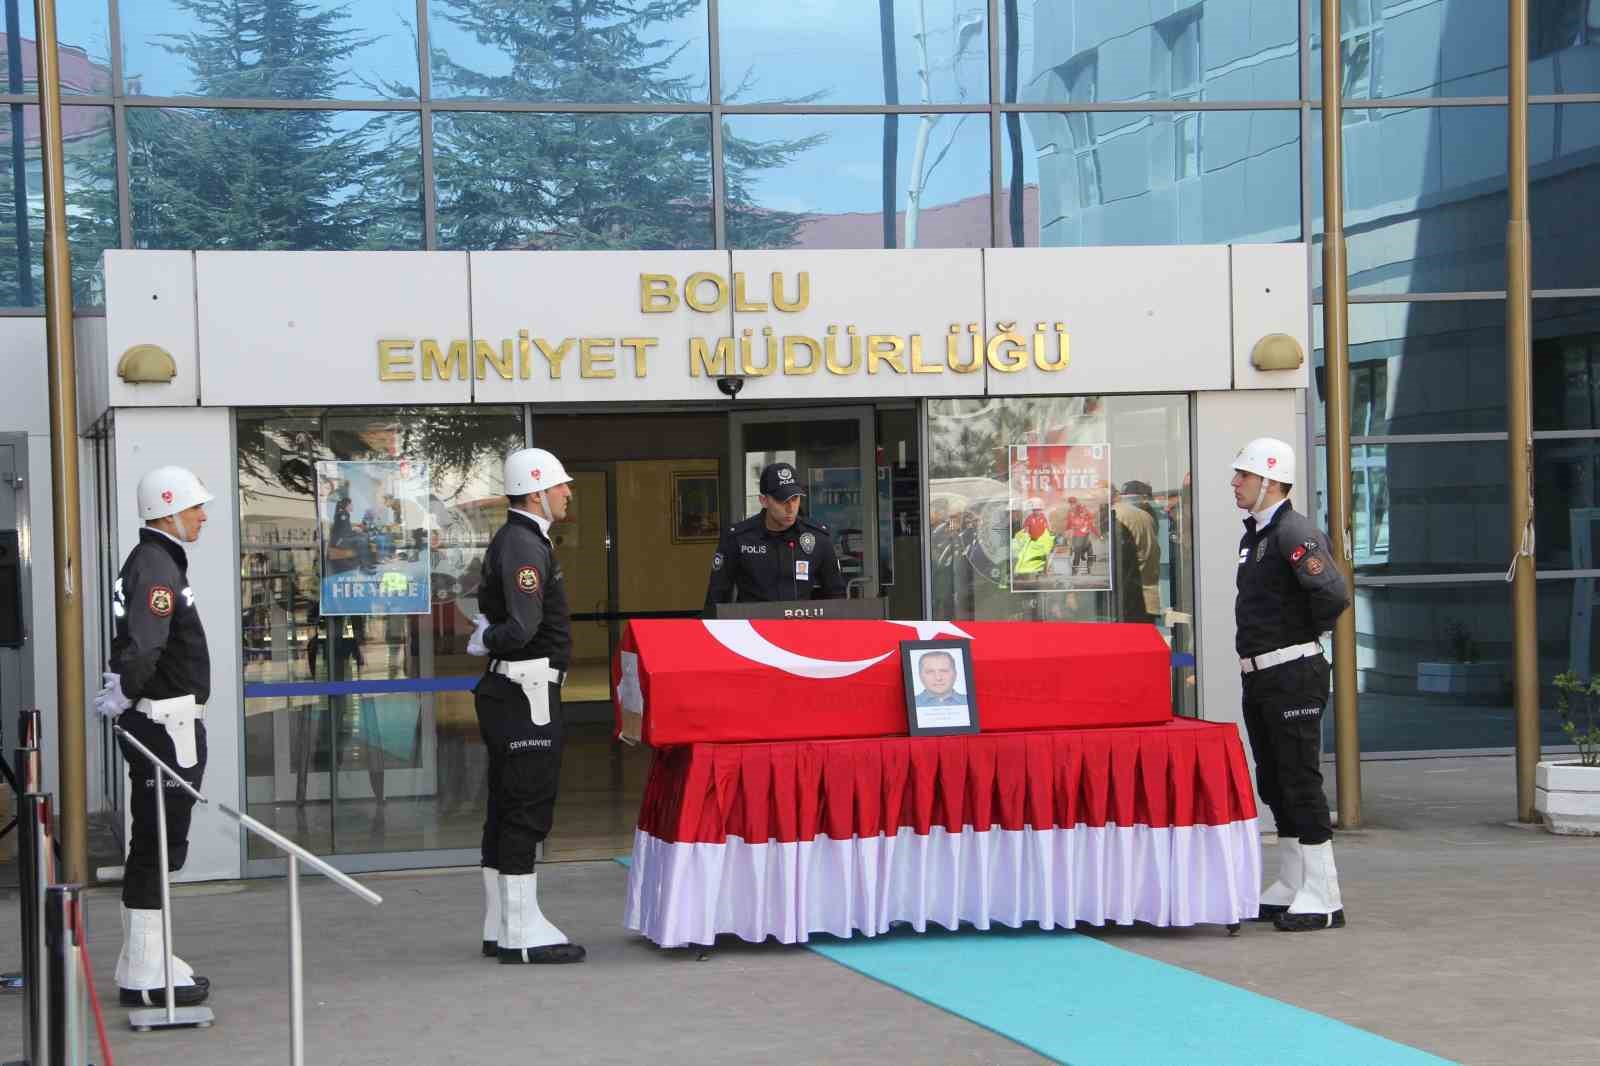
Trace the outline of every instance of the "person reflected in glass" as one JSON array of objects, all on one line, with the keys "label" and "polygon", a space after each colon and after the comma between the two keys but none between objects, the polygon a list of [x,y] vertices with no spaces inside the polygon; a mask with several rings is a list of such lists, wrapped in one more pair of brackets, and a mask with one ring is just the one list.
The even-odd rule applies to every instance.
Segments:
[{"label": "person reflected in glass", "polygon": [[1148,483],[1131,479],[1123,485],[1112,507],[1113,516],[1117,529],[1117,547],[1118,599],[1121,621],[1155,623],[1160,617],[1160,579],[1161,545],[1159,538],[1159,524],[1149,501],[1153,491]]},{"label": "person reflected in glass", "polygon": [[1015,578],[1036,581],[1044,576],[1056,544],[1056,536],[1051,530],[1042,499],[1037,497],[1027,499],[1024,508],[1026,514],[1021,527],[1012,538],[1011,547],[1013,574]]}]

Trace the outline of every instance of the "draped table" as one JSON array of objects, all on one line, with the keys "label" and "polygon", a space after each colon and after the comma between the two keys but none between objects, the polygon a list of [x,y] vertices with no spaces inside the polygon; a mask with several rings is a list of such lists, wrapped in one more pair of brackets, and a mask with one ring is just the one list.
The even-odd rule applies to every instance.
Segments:
[{"label": "draped table", "polygon": [[750,941],[805,942],[812,933],[873,936],[902,921],[914,927],[1037,923],[1043,928],[1139,921],[1162,926],[1239,922],[1257,913],[1261,861],[1252,788],[1236,726],[1180,719],[1157,725],[996,733],[930,738],[890,737],[738,743],[700,742],[659,749],[654,756],[634,840],[625,925],[664,947],[711,943],[720,932]]}]

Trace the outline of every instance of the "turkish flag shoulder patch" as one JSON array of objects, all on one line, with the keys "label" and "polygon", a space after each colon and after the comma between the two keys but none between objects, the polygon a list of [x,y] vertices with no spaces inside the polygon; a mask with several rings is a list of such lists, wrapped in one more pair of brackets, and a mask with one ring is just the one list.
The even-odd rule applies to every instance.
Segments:
[{"label": "turkish flag shoulder patch", "polygon": [[519,569],[517,573],[517,588],[526,595],[539,595],[541,587],[541,582],[538,570],[532,564]]},{"label": "turkish flag shoulder patch", "polygon": [[174,596],[171,589],[163,585],[156,585],[151,588],[148,597],[148,604],[150,612],[155,616],[164,618],[170,616],[174,608]]},{"label": "turkish flag shoulder patch", "polygon": [[1297,564],[1306,556],[1307,552],[1305,547],[1302,545],[1296,547],[1291,554],[1290,559],[1291,564]]}]

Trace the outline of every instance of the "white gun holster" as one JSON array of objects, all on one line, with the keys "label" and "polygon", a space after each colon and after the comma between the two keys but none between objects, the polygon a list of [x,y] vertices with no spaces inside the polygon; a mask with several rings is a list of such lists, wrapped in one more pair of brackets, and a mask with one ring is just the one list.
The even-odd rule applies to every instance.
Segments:
[{"label": "white gun holster", "polygon": [[158,700],[142,699],[137,702],[136,709],[165,728],[173,742],[178,768],[191,769],[198,761],[198,756],[195,732],[195,721],[203,719],[204,707],[196,702],[193,695]]}]

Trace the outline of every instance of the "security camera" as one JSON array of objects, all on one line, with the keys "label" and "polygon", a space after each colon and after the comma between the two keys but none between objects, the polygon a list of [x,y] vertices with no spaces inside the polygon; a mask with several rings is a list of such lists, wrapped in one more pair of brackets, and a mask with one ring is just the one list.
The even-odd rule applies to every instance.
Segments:
[{"label": "security camera", "polygon": [[744,384],[743,376],[720,376],[717,380],[717,386],[722,393],[731,399],[736,398]]}]

